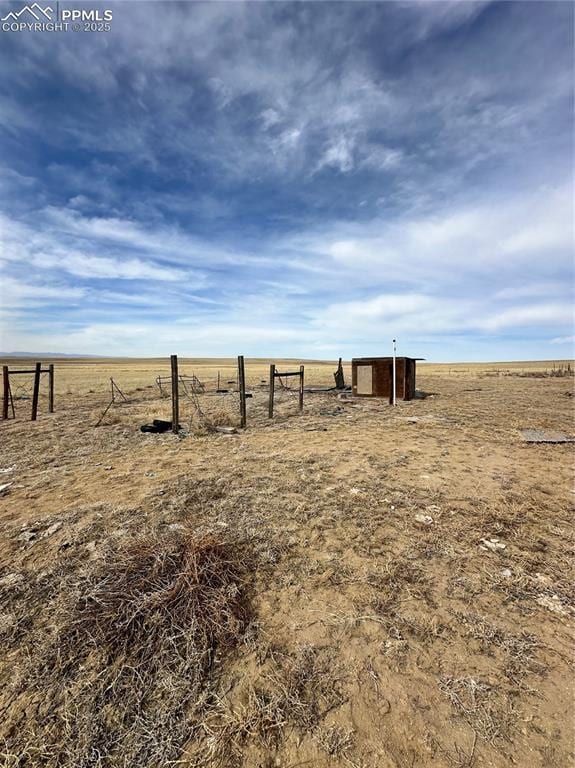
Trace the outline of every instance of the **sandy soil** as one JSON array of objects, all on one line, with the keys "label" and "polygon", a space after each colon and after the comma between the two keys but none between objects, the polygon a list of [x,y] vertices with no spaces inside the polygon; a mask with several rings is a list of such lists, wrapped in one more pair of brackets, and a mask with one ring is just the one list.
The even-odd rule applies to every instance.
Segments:
[{"label": "sandy soil", "polygon": [[[275,420],[267,420],[266,361],[248,362],[248,429],[231,435],[205,432],[196,409],[230,424],[237,420],[237,395],[203,395],[182,400],[182,436],[141,434],[138,426],[155,417],[170,417],[169,401],[162,398],[153,380],[168,367],[156,361],[56,361],[56,413],[48,415],[43,395],[38,422],[30,423],[27,384],[21,382],[15,419],[0,424],[0,484],[11,483],[0,495],[0,631],[17,640],[0,651],[0,744],[32,720],[40,719],[41,696],[28,690],[19,673],[23,647],[49,622],[40,609],[30,617],[14,598],[15,584],[59,573],[73,553],[94,562],[103,547],[148,532],[177,527],[259,540],[260,558],[252,586],[253,619],[244,641],[214,676],[214,698],[184,747],[182,765],[436,767],[459,766],[564,766],[573,765],[573,625],[575,602],[572,587],[573,444],[526,444],[520,428],[554,429],[573,434],[573,379],[519,375],[553,366],[419,366],[417,386],[433,396],[392,407],[378,400],[339,399],[335,393],[306,394],[304,412],[299,414],[295,393],[279,390]],[[195,372],[209,386],[234,377],[233,361],[185,361],[183,373]],[[93,426],[109,400],[107,382],[112,375],[131,402],[113,407],[100,427]],[[333,365],[306,364],[306,384],[331,384]],[[10,765],[34,765],[12,745],[3,755]],[[274,702],[274,717],[261,713]]]}]

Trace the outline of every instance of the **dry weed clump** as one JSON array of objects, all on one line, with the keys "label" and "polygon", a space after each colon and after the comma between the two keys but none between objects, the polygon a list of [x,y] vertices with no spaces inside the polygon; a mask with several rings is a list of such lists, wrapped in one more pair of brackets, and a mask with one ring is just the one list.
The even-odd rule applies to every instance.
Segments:
[{"label": "dry weed clump", "polygon": [[[270,648],[268,670],[259,675],[256,681],[250,685],[244,701],[233,705],[220,702],[213,712],[215,718],[212,723],[204,722],[203,727],[207,736],[203,765],[215,766],[242,765],[241,756],[244,749],[251,747],[260,748],[266,755],[276,750],[294,729],[301,734],[312,734],[317,740],[322,738],[322,723],[325,717],[345,701],[342,689],[341,679],[319,647],[307,645],[298,648],[295,653]],[[340,747],[342,751],[351,744],[351,737],[345,740],[342,735]],[[337,748],[335,734],[331,742],[333,749]]]},{"label": "dry weed clump", "polygon": [[439,689],[449,700],[454,708],[465,720],[478,736],[487,742],[493,744],[499,739],[508,737],[515,719],[511,699],[502,696],[495,688],[483,681],[470,677],[463,677],[457,678],[444,676],[439,680]]},{"label": "dry weed clump", "polygon": [[321,749],[331,757],[338,757],[342,755],[353,746],[354,742],[353,733],[353,729],[346,729],[335,725],[327,727],[321,727],[316,735],[316,740]]},{"label": "dry weed clump", "polygon": [[515,685],[523,685],[523,678],[530,673],[541,674],[545,671],[545,665],[535,659],[534,655],[540,644],[536,637],[524,632],[519,635],[512,634],[490,622],[484,617],[471,613],[464,613],[453,611],[454,616],[464,628],[466,635],[477,641],[482,652],[492,656],[496,647],[506,655],[505,674]]},{"label": "dry weed clump", "polygon": [[64,579],[56,599],[45,609],[53,615],[45,627],[31,634],[30,643],[21,655],[28,656],[26,674],[18,693],[26,702],[18,721],[4,724],[5,764],[16,767],[160,766],[180,758],[183,745],[194,737],[198,716],[212,695],[214,674],[225,657],[238,643],[251,618],[248,584],[254,557],[248,544],[227,542],[213,537],[198,538],[186,532],[163,537],[140,538],[118,550],[109,550],[101,560],[76,573],[74,579]]},{"label": "dry weed clump", "polygon": [[215,408],[204,413],[202,417],[201,422],[208,431],[218,426],[237,426],[239,423],[239,419],[230,411],[220,407],[221,408]]}]

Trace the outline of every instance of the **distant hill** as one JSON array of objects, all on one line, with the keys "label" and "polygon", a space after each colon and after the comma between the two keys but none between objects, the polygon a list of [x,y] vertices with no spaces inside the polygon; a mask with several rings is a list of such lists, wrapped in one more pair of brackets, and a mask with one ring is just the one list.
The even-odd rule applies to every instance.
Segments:
[{"label": "distant hill", "polygon": [[0,358],[46,358],[86,358],[92,357],[96,358],[101,356],[98,355],[65,353],[44,352],[0,352]]}]

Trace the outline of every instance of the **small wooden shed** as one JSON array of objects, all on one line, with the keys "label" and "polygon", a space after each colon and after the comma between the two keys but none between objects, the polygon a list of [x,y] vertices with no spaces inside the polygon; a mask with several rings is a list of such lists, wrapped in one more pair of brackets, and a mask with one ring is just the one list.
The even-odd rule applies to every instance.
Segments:
[{"label": "small wooden shed", "polygon": [[[388,398],[391,402],[393,395],[393,357],[388,357],[352,358],[352,391],[355,396],[362,397],[377,397]],[[414,398],[416,386],[416,360],[422,358],[396,357],[396,399],[410,400]]]}]

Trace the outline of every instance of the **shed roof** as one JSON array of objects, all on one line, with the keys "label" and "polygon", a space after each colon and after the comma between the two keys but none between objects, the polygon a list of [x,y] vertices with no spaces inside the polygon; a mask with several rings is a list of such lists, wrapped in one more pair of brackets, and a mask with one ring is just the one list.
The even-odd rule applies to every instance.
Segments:
[{"label": "shed roof", "polygon": [[[352,358],[352,362],[367,361],[392,361],[394,357],[388,356],[373,356],[369,357]],[[409,360],[418,361],[425,360],[425,358],[414,358],[406,356],[396,356],[396,360]]]}]

